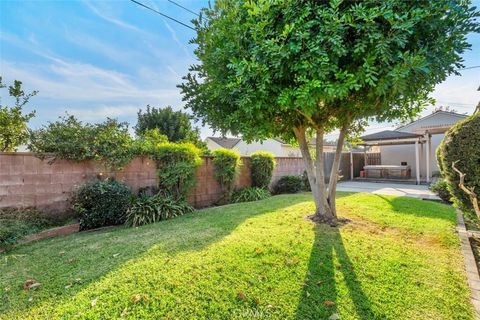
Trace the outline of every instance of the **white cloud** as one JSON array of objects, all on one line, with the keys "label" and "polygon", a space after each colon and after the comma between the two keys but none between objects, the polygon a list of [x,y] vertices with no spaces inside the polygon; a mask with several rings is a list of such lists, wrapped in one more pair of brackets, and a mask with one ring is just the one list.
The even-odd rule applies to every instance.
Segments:
[{"label": "white cloud", "polygon": [[146,32],[133,25],[132,25],[114,17],[108,15],[104,13],[99,10],[93,5],[88,1],[82,1],[91,11],[104,20],[121,27],[127,29],[135,31],[141,33],[146,34]]},{"label": "white cloud", "polygon": [[11,78],[22,79],[23,82],[30,87],[40,91],[39,95],[44,98],[60,100],[87,101],[120,101],[124,99],[131,101],[137,99],[144,101],[152,101],[149,103],[158,103],[163,100],[167,100],[171,101],[174,96],[177,100],[180,96],[179,90],[172,85],[167,88],[161,86],[161,84],[153,85],[148,86],[139,79],[132,80],[127,76],[117,71],[102,69],[88,64],[80,63],[70,63],[64,62],[60,64],[52,64],[41,66],[30,64],[14,64],[3,60],[2,68],[5,75]]}]

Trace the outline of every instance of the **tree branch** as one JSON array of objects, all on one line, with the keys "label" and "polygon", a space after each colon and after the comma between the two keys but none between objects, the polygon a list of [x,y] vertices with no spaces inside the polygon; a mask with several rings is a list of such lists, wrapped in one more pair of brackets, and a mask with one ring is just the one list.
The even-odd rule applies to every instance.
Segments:
[{"label": "tree branch", "polygon": [[478,218],[480,219],[480,208],[478,202],[477,195],[474,191],[474,187],[470,188],[470,189],[465,186],[464,182],[466,174],[462,173],[460,170],[455,167],[455,164],[460,160],[456,160],[458,161],[452,162],[452,169],[459,174],[460,178],[458,186],[469,196],[470,200],[471,201],[474,208],[474,210]]}]

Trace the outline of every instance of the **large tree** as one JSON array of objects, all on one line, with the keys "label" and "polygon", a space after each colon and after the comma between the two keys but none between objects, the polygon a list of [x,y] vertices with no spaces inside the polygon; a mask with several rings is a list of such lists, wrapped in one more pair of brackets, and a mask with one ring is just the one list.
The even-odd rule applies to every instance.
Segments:
[{"label": "large tree", "polygon": [[[24,113],[23,108],[29,101],[31,97],[37,94],[37,90],[26,94],[22,88],[22,82],[15,79],[13,85],[8,86],[8,93],[10,98],[13,99],[13,106],[3,105],[0,100],[0,151],[7,152],[12,152],[17,150],[18,146],[27,142],[28,138],[27,123],[28,125],[29,120],[35,116],[35,111]],[[6,88],[2,81],[2,77],[0,75],[0,89]]]},{"label": "large tree", "polygon": [[139,110],[138,115],[138,121],[135,127],[136,136],[143,136],[147,130],[158,129],[160,133],[166,136],[170,142],[191,142],[202,149],[205,146],[200,137],[199,129],[192,126],[192,117],[186,113],[181,111],[175,111],[169,106],[162,108],[157,108],[147,105],[146,111]]},{"label": "large tree", "polygon": [[[181,87],[187,107],[215,129],[240,134],[247,140],[260,140],[277,136],[299,142],[316,205],[316,219],[329,222],[335,219],[335,194],[340,155],[345,137],[360,122],[370,118],[380,121],[413,117],[430,101],[429,94],[435,86],[462,66],[461,54],[469,47],[465,36],[470,32],[479,32],[478,14],[468,1],[438,0],[434,1],[376,0],[355,1],[281,0],[217,0],[213,7],[204,9],[200,18],[195,22],[198,35],[191,41],[197,45],[195,53],[201,63],[192,66]],[[323,135],[336,129],[340,131],[334,165],[330,174],[323,171]],[[316,136],[316,148],[313,158],[309,153],[307,139],[311,134]],[[326,176],[330,176],[329,185],[325,184]]]}]

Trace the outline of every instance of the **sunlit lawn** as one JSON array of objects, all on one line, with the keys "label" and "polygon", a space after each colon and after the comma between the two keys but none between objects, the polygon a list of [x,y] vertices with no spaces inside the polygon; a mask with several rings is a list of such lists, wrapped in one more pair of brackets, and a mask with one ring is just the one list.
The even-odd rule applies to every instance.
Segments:
[{"label": "sunlit lawn", "polygon": [[[133,319],[223,319],[247,318],[284,319],[327,319],[337,314],[342,319],[474,319],[456,233],[454,209],[442,204],[407,198],[362,194],[340,194],[338,201],[338,214],[352,222],[338,228],[315,225],[305,218],[314,210],[310,193],[272,197],[263,201],[206,209],[187,216],[135,229],[120,228],[84,233],[42,241],[19,247],[9,253],[0,255],[0,319],[70,319],[79,318],[102,319],[122,318]],[[42,283],[35,289],[25,291],[22,286],[28,278]]]}]

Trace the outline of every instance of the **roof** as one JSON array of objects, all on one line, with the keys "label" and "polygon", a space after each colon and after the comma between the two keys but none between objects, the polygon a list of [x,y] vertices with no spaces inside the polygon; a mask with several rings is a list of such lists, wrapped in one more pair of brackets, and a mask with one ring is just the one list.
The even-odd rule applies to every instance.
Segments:
[{"label": "roof", "polygon": [[418,134],[396,131],[387,130],[363,136],[359,137],[364,141],[369,141],[388,140],[395,140],[402,139],[415,138],[422,137],[422,135]]},{"label": "roof", "polygon": [[[279,138],[274,138],[272,139],[282,144],[286,145],[290,145],[290,144]],[[315,140],[316,142],[315,138],[311,138],[309,141],[310,146],[311,145],[315,145]]]},{"label": "roof", "polygon": [[237,143],[241,141],[241,139],[237,138],[227,138],[213,137],[209,137],[207,138],[213,141],[219,145],[224,148],[230,149],[234,147]]},{"label": "roof", "polygon": [[[454,112],[450,111],[438,110],[426,116],[413,121],[409,123],[396,128],[396,130],[403,130],[417,123],[418,122],[424,121],[433,117],[440,115],[445,115],[456,118],[461,119],[465,118],[468,116],[467,115]],[[443,127],[448,127],[454,124],[450,122],[445,124],[439,123],[437,123],[436,126]],[[427,127],[425,127],[425,129],[430,129]],[[455,120],[455,122],[457,121],[459,120]]]}]

